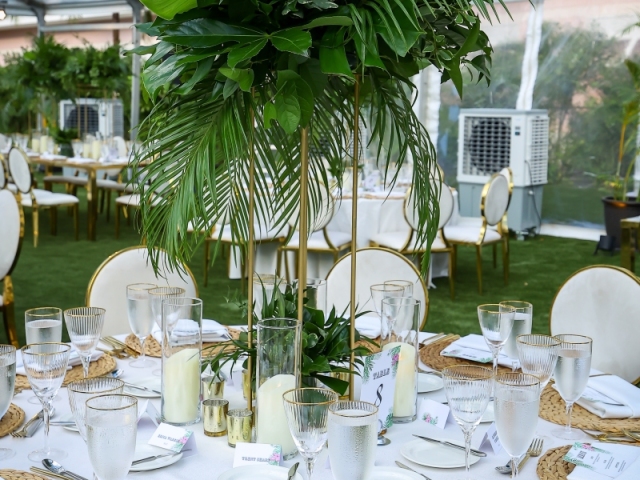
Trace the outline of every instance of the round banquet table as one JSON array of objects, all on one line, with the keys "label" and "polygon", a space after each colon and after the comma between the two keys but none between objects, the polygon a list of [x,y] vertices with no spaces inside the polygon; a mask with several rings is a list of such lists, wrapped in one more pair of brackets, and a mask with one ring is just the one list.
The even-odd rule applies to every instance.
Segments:
[{"label": "round banquet table", "polygon": [[[175,464],[155,471],[131,473],[130,478],[151,478],[155,480],[198,479],[216,480],[220,474],[232,468],[235,450],[228,446],[226,437],[206,437],[203,432],[203,426],[201,422],[186,428],[193,430],[198,451],[195,455],[183,458]],[[460,428],[450,418],[444,430],[418,421],[395,425],[389,429],[387,436],[392,442],[389,446],[377,447],[376,466],[395,466],[396,459],[409,465],[433,480],[457,480],[464,475],[464,468],[444,469],[428,468],[413,464],[401,456],[400,451],[403,444],[413,440],[412,434],[419,434],[462,442],[463,438]],[[50,432],[50,444],[68,451],[68,457],[61,462],[67,469],[88,479],[92,479],[92,469],[88,458],[87,449],[79,434],[68,431],[58,426],[52,426]],[[35,449],[43,447],[43,428],[41,427],[32,438],[16,439],[10,436],[0,438],[0,448],[5,447],[13,448],[17,452],[14,458],[0,462],[0,470],[9,468],[28,471],[31,466],[43,467],[28,460],[27,455]],[[507,464],[508,457],[505,452],[495,455],[488,450],[488,456],[471,467],[471,475],[479,479],[505,479],[510,478],[495,471],[494,466]],[[225,388],[225,397],[229,402],[229,408],[243,408],[247,405],[242,396],[240,371],[233,374],[233,385],[227,384]],[[544,451],[570,443],[553,437],[550,432],[557,426],[539,418],[536,436],[544,437]],[[137,378],[151,375],[151,370],[160,366],[160,359],[153,359],[157,366],[144,371],[130,367],[128,360],[117,360],[118,367],[125,370],[121,378],[129,382],[135,382]],[[40,406],[28,403],[28,398],[33,395],[31,390],[25,390],[15,397],[14,402],[26,411],[26,420],[39,411]],[[155,430],[155,426],[145,414],[138,424],[138,443],[146,443]],[[55,401],[56,418],[62,418],[70,413],[66,388],[62,388],[57,396],[61,399]],[[314,480],[333,480],[325,455],[319,462],[314,473]],[[536,462],[533,458],[523,469],[519,478],[526,480],[538,479],[535,470]],[[478,449],[489,424],[480,424],[473,437],[472,446]],[[435,392],[419,395],[419,403],[424,397],[440,402],[445,401],[444,389]],[[292,460],[284,462],[285,467],[297,462],[303,462],[299,455]],[[160,411],[160,398],[150,400]],[[628,471],[618,479],[639,478],[626,475],[633,472]],[[421,341],[434,334],[421,333]],[[126,335],[120,335],[119,339],[124,340]]]},{"label": "round banquet table", "polygon": [[[368,247],[371,239],[376,233],[385,232],[401,232],[409,234],[410,228],[404,217],[404,193],[393,192],[388,198],[386,192],[361,194],[358,200],[357,239],[358,248]],[[273,274],[277,268],[276,256],[278,244],[274,243],[256,245],[255,272],[266,274]],[[336,211],[327,228],[330,231],[339,231],[351,234],[352,198],[344,198],[336,202]],[[329,253],[318,253],[312,252],[307,254],[307,272],[309,278],[325,278],[333,264],[333,256]],[[430,278],[448,277],[448,254],[433,254],[430,274]],[[240,266],[233,260],[241,256],[232,254],[229,266],[229,278],[236,279],[240,278]],[[454,212],[447,225],[457,225],[460,218],[458,208],[458,193],[454,190]],[[290,272],[290,278],[295,278],[297,273],[293,272],[295,263],[293,253],[289,253],[290,257],[289,266]]]}]

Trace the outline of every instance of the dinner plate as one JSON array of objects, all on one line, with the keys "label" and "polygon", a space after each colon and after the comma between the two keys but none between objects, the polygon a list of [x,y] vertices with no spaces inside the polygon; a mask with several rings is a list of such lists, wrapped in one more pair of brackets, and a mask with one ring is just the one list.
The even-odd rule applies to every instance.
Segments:
[{"label": "dinner plate", "polygon": [[[263,480],[282,480],[286,479],[290,467],[284,467],[269,465],[246,465],[244,466],[234,468],[225,472],[216,479],[219,480],[254,480],[258,479]],[[293,477],[296,480],[303,480],[303,478],[299,472]]]},{"label": "dinner plate", "polygon": [[424,480],[424,478],[416,473],[412,472],[408,470],[395,467],[375,467],[371,474],[367,480]]},{"label": "dinner plate", "polygon": [[439,390],[443,388],[444,384],[442,378],[436,375],[430,374],[426,374],[418,373],[418,393],[425,393]]},{"label": "dinner plate", "polygon": [[[134,380],[127,380],[127,383],[131,384],[145,387],[159,391],[161,391],[161,381],[159,377],[153,376],[144,377],[138,378]],[[125,385],[124,389],[124,393],[138,397],[143,398],[157,398],[162,395],[151,392],[130,387]]]},{"label": "dinner plate", "polygon": [[[406,459],[423,466],[438,468],[456,468],[465,466],[465,452],[454,448],[418,439],[407,443],[401,447],[401,453]],[[469,464],[472,465],[479,461],[480,457],[469,455]],[[451,442],[458,444],[458,442]]]},{"label": "dinner plate", "polygon": [[[154,470],[172,465],[179,461],[183,457],[182,453],[176,455],[159,458],[152,461],[142,463],[131,467],[129,472],[138,472]],[[168,450],[141,443],[136,445],[136,450],[134,456],[134,461],[140,459],[156,455],[160,455],[170,453]]]},{"label": "dinner plate", "polygon": [[488,405],[486,410],[480,421],[480,423],[490,423],[495,421],[494,404],[495,403],[491,402]]}]

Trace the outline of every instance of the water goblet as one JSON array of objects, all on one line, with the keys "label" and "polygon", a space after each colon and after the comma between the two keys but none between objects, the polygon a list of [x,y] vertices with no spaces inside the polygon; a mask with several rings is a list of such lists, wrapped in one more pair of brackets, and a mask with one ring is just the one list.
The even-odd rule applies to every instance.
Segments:
[{"label": "water goblet", "polygon": [[542,393],[555,369],[558,357],[558,354],[561,343],[556,337],[540,334],[527,334],[523,335],[519,335],[516,340],[520,363],[522,369],[524,373],[535,375],[540,380],[540,392]]},{"label": "water goblet", "polygon": [[25,322],[26,344],[54,342],[60,343],[62,339],[62,309],[55,307],[40,307],[31,309],[25,311]]},{"label": "water goblet", "polygon": [[289,390],[283,394],[285,413],[291,434],[299,452],[305,460],[309,480],[311,479],[316,458],[326,443],[328,434],[328,419],[329,407],[338,400],[338,394],[332,390],[320,388],[300,388]]},{"label": "water goblet", "polygon": [[44,418],[44,447],[29,454],[29,461],[40,462],[46,458],[60,460],[67,457],[67,453],[61,449],[49,448],[49,423],[53,400],[56,396],[66,374],[71,346],[60,343],[39,343],[25,346],[21,349],[23,362],[29,383],[34,393],[42,403]]},{"label": "water goblet", "polygon": [[90,461],[94,471],[94,480],[122,480],[126,478],[134,458],[136,442],[138,415],[137,409],[138,405],[135,397],[127,395],[102,395],[87,399],[85,416],[88,452]]},{"label": "water goblet", "polygon": [[517,361],[519,357],[516,342],[517,335],[530,334],[532,326],[533,307],[531,303],[523,301],[511,301],[503,301],[498,304],[502,306],[513,307],[515,310],[513,325],[509,336],[504,346],[504,353],[513,360],[513,364],[512,368],[514,372],[517,367]]},{"label": "water goblet", "polygon": [[99,341],[103,326],[106,310],[98,307],[76,307],[64,311],[64,316],[69,336],[73,345],[78,352],[83,368],[84,379],[88,377],[91,357]]},{"label": "water goblet", "polygon": [[466,478],[469,479],[469,459],[471,440],[474,432],[486,410],[490,400],[493,382],[493,376],[492,371],[484,367],[468,365],[461,365],[446,368],[442,370],[445,392],[452,414],[462,430],[465,441],[465,464]]},{"label": "water goblet", "polygon": [[371,403],[359,401],[338,401],[329,406],[328,430],[329,454],[333,476],[337,480],[366,480],[370,477],[375,461],[377,431],[378,433],[378,408]]},{"label": "water goblet", "polygon": [[122,394],[125,384],[122,380],[111,377],[98,377],[75,381],[67,385],[68,394],[70,407],[78,430],[85,443],[87,440],[85,419],[86,405],[86,401],[91,398],[96,396],[110,394]]},{"label": "water goblet", "polygon": [[152,310],[150,294],[150,290],[157,288],[156,284],[139,283],[128,285],[126,289],[127,294],[128,318],[132,332],[138,337],[140,343],[141,349],[140,357],[130,362],[130,366],[137,368],[145,368],[154,366],[154,362],[146,358],[145,351],[145,340],[152,330],[153,325],[156,320]]},{"label": "water goblet", "polygon": [[581,335],[564,334],[555,336],[561,343],[559,348],[558,357],[554,373],[556,385],[558,392],[566,404],[567,424],[564,428],[556,429],[552,432],[556,437],[569,440],[576,440],[582,438],[582,433],[571,428],[571,415],[574,402],[580,398],[587,385],[591,367],[592,349],[592,338]]},{"label": "water goblet", "polygon": [[504,373],[498,375],[495,380],[495,399],[494,403],[496,423],[496,427],[501,444],[511,458],[512,472],[512,478],[518,478],[518,466],[520,458],[527,450],[534,437],[538,420],[540,397],[540,382],[537,376],[524,373]]},{"label": "water goblet", "polygon": [[410,281],[406,280],[388,280],[383,283],[385,285],[393,285],[402,287],[404,289],[402,297],[413,297],[413,291],[414,283]]},{"label": "water goblet", "polygon": [[515,315],[515,308],[508,306],[504,306],[497,304],[485,304],[477,307],[479,321],[484,338],[493,356],[493,376],[497,374],[498,359],[501,348],[504,346],[508,339],[512,328]]},{"label": "water goblet", "polygon": [[[0,345],[0,419],[4,416],[10,407],[13,396],[15,383],[16,369],[16,348],[11,345]],[[0,461],[9,459],[15,457],[15,451],[8,448],[0,448]]]}]

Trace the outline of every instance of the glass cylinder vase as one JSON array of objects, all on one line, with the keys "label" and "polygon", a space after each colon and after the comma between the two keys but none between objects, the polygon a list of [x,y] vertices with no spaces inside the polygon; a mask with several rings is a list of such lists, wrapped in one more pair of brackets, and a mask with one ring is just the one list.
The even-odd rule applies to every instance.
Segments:
[{"label": "glass cylinder vase", "polygon": [[163,422],[180,426],[193,424],[200,420],[201,382],[200,370],[202,343],[202,300],[195,298],[188,298],[166,298],[162,304],[162,383],[161,414]]},{"label": "glass cylinder vase", "polygon": [[257,326],[257,395],[256,424],[257,442],[278,445],[282,445],[282,455],[285,460],[293,458],[298,452],[289,429],[283,403],[283,395],[286,391],[296,388],[299,382],[300,372],[300,347],[301,325],[296,319],[278,318],[261,319]]},{"label": "glass cylinder vase", "polygon": [[398,347],[400,347],[397,369],[393,411],[393,423],[408,423],[417,419],[418,353],[418,337],[420,321],[420,302],[416,299],[405,297],[391,298],[382,299],[382,319],[389,334],[381,340],[382,351]]}]

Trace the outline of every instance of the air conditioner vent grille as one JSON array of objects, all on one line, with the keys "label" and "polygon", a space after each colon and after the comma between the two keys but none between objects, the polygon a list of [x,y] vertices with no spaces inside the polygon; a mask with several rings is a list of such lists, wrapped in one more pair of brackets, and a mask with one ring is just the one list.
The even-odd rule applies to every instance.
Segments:
[{"label": "air conditioner vent grille", "polygon": [[531,185],[545,184],[547,180],[548,158],[548,117],[530,118],[530,143],[529,148],[530,156],[529,161],[531,181]]},{"label": "air conditioner vent grille", "polygon": [[478,176],[489,176],[509,166],[511,151],[511,118],[504,118],[467,116],[464,120],[464,143],[463,174]]}]

